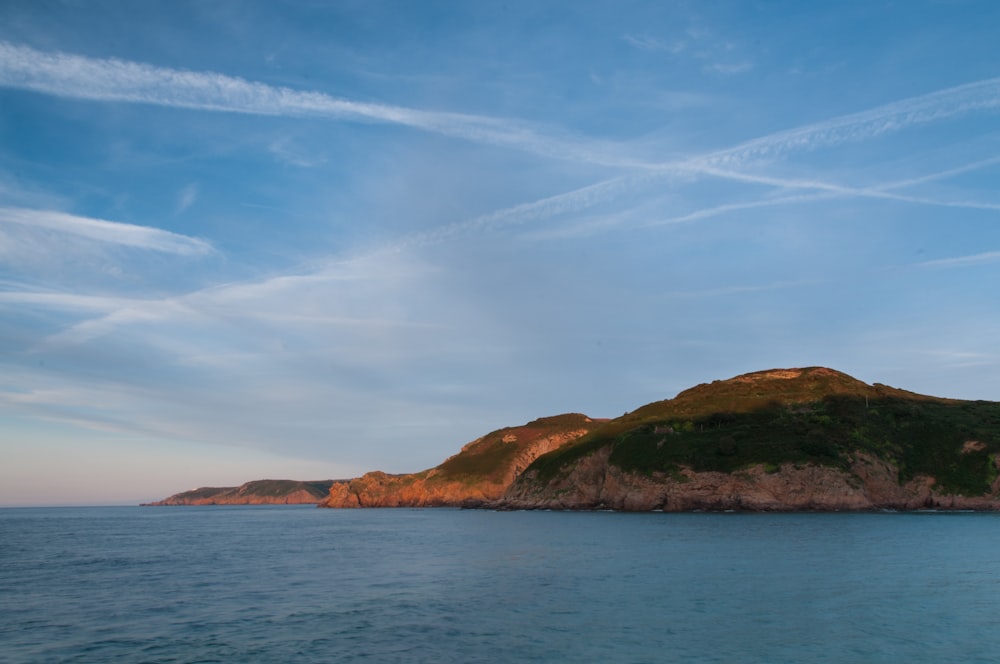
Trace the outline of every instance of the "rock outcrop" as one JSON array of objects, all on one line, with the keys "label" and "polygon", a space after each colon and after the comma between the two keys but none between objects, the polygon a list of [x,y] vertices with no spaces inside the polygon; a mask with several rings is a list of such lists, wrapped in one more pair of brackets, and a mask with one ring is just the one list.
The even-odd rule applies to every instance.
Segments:
[{"label": "rock outcrop", "polygon": [[176,494],[163,500],[146,504],[152,506],[201,505],[254,505],[277,504],[315,504],[326,498],[334,481],[256,480],[244,484],[238,487],[204,487]]},{"label": "rock outcrop", "polygon": [[988,493],[976,497],[936,491],[934,477],[923,475],[901,484],[899,469],[885,461],[860,452],[854,455],[849,471],[812,464],[785,463],[776,469],[758,464],[733,473],[697,472],[685,467],[675,474],[626,472],[608,463],[608,451],[599,451],[578,462],[568,474],[551,483],[540,483],[530,474],[510,488],[503,499],[484,506],[496,509],[612,510],[631,511],[840,511],[937,509],[950,510],[1000,510],[1000,480],[995,480]]},{"label": "rock outcrop", "polygon": [[511,484],[535,459],[580,438],[602,424],[606,420],[595,420],[580,414],[567,414],[533,421],[523,426],[501,429],[469,443],[458,453],[435,468],[412,474],[392,475],[377,471],[331,487],[329,496],[320,503],[320,507],[379,507],[476,506],[500,499]]}]

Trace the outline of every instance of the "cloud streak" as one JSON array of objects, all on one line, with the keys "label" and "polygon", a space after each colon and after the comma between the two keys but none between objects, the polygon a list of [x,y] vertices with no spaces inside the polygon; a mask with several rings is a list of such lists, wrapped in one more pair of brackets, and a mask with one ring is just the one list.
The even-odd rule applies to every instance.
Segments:
[{"label": "cloud streak", "polygon": [[959,267],[996,262],[1000,261],[1000,251],[990,251],[971,255],[925,261],[917,264],[918,267]]},{"label": "cloud streak", "polygon": [[[332,119],[390,123],[480,142],[499,144],[549,156],[584,156],[589,162],[633,168],[631,173],[429,231],[408,235],[374,253],[391,252],[448,241],[456,237],[578,213],[674,177],[712,177],[803,193],[754,201],[729,203],[651,222],[647,225],[690,222],[741,210],[840,197],[861,196],[921,204],[998,209],[998,205],[963,202],[943,202],[891,193],[896,189],[990,165],[994,158],[941,173],[873,187],[856,188],[812,179],[794,179],[742,172],[738,169],[793,153],[873,138],[911,126],[938,121],[969,112],[1000,108],[1000,77],[966,84],[757,138],[732,147],[690,158],[657,163],[628,160],[596,141],[570,141],[541,135],[525,125],[485,116],[421,110],[399,106],[351,101],[316,92],[293,90],[216,73],[178,70],[127,61],[45,52],[0,41],[0,85],[70,98],[149,104],[198,110],[285,116],[320,116]],[[156,229],[53,212],[0,207],[0,222],[46,228],[115,244],[196,256],[213,250],[205,241]],[[196,313],[194,293],[179,300],[119,303],[107,311],[99,301],[32,295],[34,304],[103,311],[104,317],[77,325],[52,339],[82,341],[107,332],[119,324]],[[332,274],[322,271],[226,288],[227,300],[246,290],[256,296],[289,280],[331,280]],[[335,317],[326,322],[366,322],[366,318]],[[964,258],[926,263],[937,264],[991,260]]]},{"label": "cloud streak", "polygon": [[621,176],[597,182],[577,189],[498,210],[475,218],[454,223],[428,231],[411,234],[389,248],[395,249],[430,245],[449,240],[463,235],[519,225],[563,215],[581,212],[635,191],[640,184],[654,179],[649,173],[635,176]]},{"label": "cloud streak", "polygon": [[[315,91],[304,91],[252,81],[215,72],[199,72],[161,67],[113,58],[94,58],[57,52],[45,52],[21,45],[0,41],[0,86],[26,90],[62,97],[107,102],[139,103],[194,110],[277,116],[312,116],[341,120],[389,123],[478,142],[506,146],[545,156],[568,159],[602,160],[601,154],[583,154],[580,142],[554,139],[525,124],[487,116],[443,111],[430,111],[395,105],[355,101]],[[607,163],[619,163],[613,158],[606,158]]]},{"label": "cloud streak", "polygon": [[698,299],[710,297],[721,297],[786,289],[814,286],[823,284],[828,282],[819,280],[800,280],[796,281],[783,281],[759,285],[744,285],[697,291],[673,292],[662,294],[665,299]]},{"label": "cloud streak", "polygon": [[772,159],[790,152],[807,150],[866,140],[913,126],[939,121],[971,112],[1000,108],[1000,77],[973,82],[901,100],[861,112],[839,116],[825,121],[771,134],[694,160],[694,165],[698,164],[737,167],[748,162]]},{"label": "cloud streak", "polygon": [[125,308],[141,305],[145,301],[125,298],[53,292],[15,291],[0,292],[0,305],[5,304],[34,307],[64,311],[71,311],[93,313],[106,313]]},{"label": "cloud streak", "polygon": [[244,79],[211,72],[198,72],[166,68],[112,58],[100,59],[56,52],[43,52],[29,47],[2,42],[0,48],[0,85],[64,97],[103,101],[142,103],[189,109],[251,113],[263,115],[321,115],[351,119],[367,119],[423,127],[434,126],[447,119],[476,120],[471,116],[429,113],[401,107],[350,101],[315,92],[305,92],[248,81]]},{"label": "cloud streak", "polygon": [[[650,223],[656,225],[694,221],[736,210],[842,197],[863,197],[884,199],[920,205],[991,210],[1000,209],[999,204],[970,201],[945,201],[899,194],[892,191],[935,180],[945,179],[1000,163],[1000,158],[989,158],[944,171],[869,187],[853,187],[812,179],[785,178],[736,170],[753,162],[776,158],[789,153],[873,139],[881,135],[913,126],[943,120],[970,112],[1000,108],[1000,77],[949,88],[924,95],[905,99],[864,111],[760,137],[729,148],[682,160],[640,164],[640,169],[668,176],[705,176],[784,189],[815,192],[811,195],[801,195],[724,205]],[[509,219],[519,224],[525,218],[538,218],[540,212],[558,202],[560,208],[571,208],[580,204],[579,199],[586,201],[585,208],[595,205],[599,196],[611,198],[631,188],[622,185],[630,178],[620,177],[492,214],[475,223],[482,225],[494,220]]]},{"label": "cloud streak", "polygon": [[199,186],[195,183],[191,183],[182,188],[177,197],[177,203],[175,207],[175,214],[181,214],[187,210],[197,201],[199,193]]},{"label": "cloud streak", "polygon": [[687,46],[685,42],[680,40],[669,42],[647,34],[627,34],[622,38],[630,45],[640,50],[648,52],[664,52],[676,55],[683,52]]},{"label": "cloud streak", "polygon": [[188,256],[206,255],[213,252],[213,246],[205,240],[150,227],[73,215],[56,211],[5,207],[0,209],[0,224],[10,224],[35,229],[43,229],[73,235],[103,243]]},{"label": "cloud streak", "polygon": [[442,111],[430,111],[389,104],[354,101],[319,92],[269,85],[215,72],[181,70],[110,58],[94,58],[57,52],[45,52],[21,45],[0,41],[0,86],[28,90],[61,97],[111,102],[141,103],[196,110],[278,116],[316,116],[339,120],[392,123],[481,143],[495,144],[553,158],[581,160],[612,167],[699,173],[711,168],[724,169],[776,158],[788,153],[871,139],[891,132],[972,112],[1000,108],[1000,78],[987,79],[897,101],[875,108],[776,133],[690,159],[665,162],[648,162],[622,155],[616,145],[588,139],[556,136],[524,123],[488,116]]},{"label": "cloud streak", "polygon": [[238,282],[196,290],[185,294],[163,298],[137,299],[14,290],[0,293],[0,304],[31,306],[69,312],[86,312],[94,315],[45,338],[41,346],[59,346],[83,344],[123,327],[135,325],[159,326],[181,324],[194,328],[238,330],[243,334],[252,333],[250,326],[274,326],[278,329],[352,329],[371,332],[391,330],[439,329],[440,325],[381,312],[376,304],[384,300],[399,301],[397,290],[429,273],[431,269],[409,262],[392,251],[383,250],[366,255],[336,260],[301,274],[284,274],[256,281]]}]

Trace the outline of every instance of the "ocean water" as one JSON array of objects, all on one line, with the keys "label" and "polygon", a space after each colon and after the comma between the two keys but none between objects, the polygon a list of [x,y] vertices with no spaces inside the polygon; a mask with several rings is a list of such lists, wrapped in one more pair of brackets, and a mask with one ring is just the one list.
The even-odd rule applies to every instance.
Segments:
[{"label": "ocean water", "polygon": [[651,514],[463,511],[446,509],[339,511],[302,507],[0,508],[0,662],[548,662],[996,662],[1000,656],[1000,514]]}]

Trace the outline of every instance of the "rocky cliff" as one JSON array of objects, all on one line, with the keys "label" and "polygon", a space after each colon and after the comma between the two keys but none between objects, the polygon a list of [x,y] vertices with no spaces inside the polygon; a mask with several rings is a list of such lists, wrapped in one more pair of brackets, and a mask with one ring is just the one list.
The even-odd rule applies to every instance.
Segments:
[{"label": "rocky cliff", "polygon": [[762,371],[692,388],[671,399],[643,407],[540,459],[523,473],[492,507],[511,509],[596,509],[685,511],[690,510],[755,510],[1000,509],[1000,403],[949,400],[919,395],[879,384],[869,385],[827,368]]},{"label": "rocky cliff", "polygon": [[852,511],[883,509],[904,510],[935,509],[958,510],[1000,510],[1000,483],[995,479],[986,493],[969,496],[935,488],[935,477],[922,475],[904,482],[896,465],[860,452],[852,456],[848,470],[817,464],[785,463],[774,469],[760,463],[732,473],[707,471],[699,472],[684,467],[672,474],[627,472],[609,463],[607,451],[600,451],[583,458],[566,474],[554,481],[540,482],[530,476],[512,486],[503,499],[484,506],[496,509],[538,509],[575,510],[608,509],[627,511]]},{"label": "rocky cliff", "polygon": [[506,428],[495,431],[465,445],[460,452],[434,468],[413,474],[391,475],[376,471],[346,482],[333,485],[327,498],[319,506],[328,507],[473,506],[500,499],[514,480],[538,457],[573,442],[601,425],[606,420],[594,420],[579,413],[539,419],[522,426]]},{"label": "rocky cliff", "polygon": [[241,505],[282,504],[316,504],[327,497],[333,481],[313,481],[309,482],[290,480],[255,480],[236,487],[205,487],[176,494],[160,501],[149,503],[150,506],[183,505]]}]

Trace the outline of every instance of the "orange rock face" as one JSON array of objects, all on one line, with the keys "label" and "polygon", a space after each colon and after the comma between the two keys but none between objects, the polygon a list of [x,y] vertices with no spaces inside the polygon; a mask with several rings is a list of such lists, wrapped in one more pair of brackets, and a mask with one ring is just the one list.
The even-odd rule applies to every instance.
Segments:
[{"label": "orange rock face", "polygon": [[391,475],[377,471],[343,483],[336,483],[331,487],[329,496],[318,506],[335,508],[376,507],[471,506],[499,500],[514,480],[539,456],[580,438],[602,422],[576,413],[537,420],[524,426],[499,430],[465,445],[460,452],[435,468],[413,474]]},{"label": "orange rock face", "polygon": [[399,507],[458,506],[477,501],[498,500],[506,487],[492,482],[471,485],[460,482],[436,481],[427,472],[403,475],[389,475],[378,470],[345,483],[332,485],[329,497],[320,503],[321,507],[349,508],[354,507]]}]

